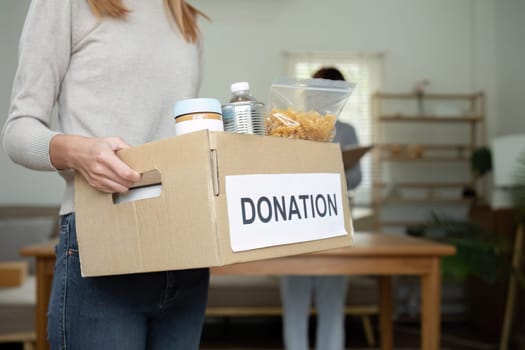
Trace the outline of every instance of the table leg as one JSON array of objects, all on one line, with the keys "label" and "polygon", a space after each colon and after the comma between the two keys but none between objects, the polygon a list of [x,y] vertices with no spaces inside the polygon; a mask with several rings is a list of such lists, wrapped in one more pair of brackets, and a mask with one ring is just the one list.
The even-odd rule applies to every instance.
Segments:
[{"label": "table leg", "polygon": [[441,292],[441,282],[440,261],[437,257],[432,260],[431,268],[428,274],[423,275],[421,278],[421,326],[422,330],[421,339],[421,350],[439,350],[440,346],[440,330],[441,316],[440,312]]},{"label": "table leg", "polygon": [[379,307],[380,329],[380,345],[381,350],[393,350],[393,327],[392,325],[393,311],[392,276],[378,276],[379,288]]},{"label": "table leg", "polygon": [[35,323],[36,345],[36,350],[49,350],[49,345],[47,339],[47,313],[52,281],[52,277],[54,265],[54,259],[38,258],[36,260],[36,282],[37,288],[36,292]]}]

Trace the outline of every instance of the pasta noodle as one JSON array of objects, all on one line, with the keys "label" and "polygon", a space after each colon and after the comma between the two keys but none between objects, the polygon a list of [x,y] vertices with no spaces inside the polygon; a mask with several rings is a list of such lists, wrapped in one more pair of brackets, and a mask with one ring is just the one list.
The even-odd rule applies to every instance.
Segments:
[{"label": "pasta noodle", "polygon": [[273,109],[266,120],[266,134],[272,136],[276,136],[288,138],[292,138],[326,142],[332,140],[334,135],[336,116],[331,114],[327,114],[323,115],[316,111],[297,111],[291,108],[285,109]]}]

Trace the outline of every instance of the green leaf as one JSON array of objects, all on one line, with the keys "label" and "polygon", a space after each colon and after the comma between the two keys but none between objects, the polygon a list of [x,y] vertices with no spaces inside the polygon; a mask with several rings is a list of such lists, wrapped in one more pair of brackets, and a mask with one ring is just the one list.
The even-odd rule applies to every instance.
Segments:
[{"label": "green leaf", "polygon": [[481,147],[474,150],[471,155],[470,160],[471,169],[474,174],[478,178],[484,175],[492,170],[492,157],[491,150],[487,147]]}]

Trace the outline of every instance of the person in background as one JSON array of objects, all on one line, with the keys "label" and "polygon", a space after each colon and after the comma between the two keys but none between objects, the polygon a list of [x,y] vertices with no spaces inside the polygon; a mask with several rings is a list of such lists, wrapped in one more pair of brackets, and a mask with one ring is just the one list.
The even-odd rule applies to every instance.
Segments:
[{"label": "person in background", "polygon": [[[209,280],[209,269],[198,269],[86,278],[81,277],[76,234],[73,179],[75,171],[82,175],[94,189],[108,193],[125,193],[141,176],[120,160],[115,152],[130,146],[175,135],[171,115],[172,104],[178,100],[197,97],[201,79],[201,42],[197,19],[206,16],[183,0],[33,0],[30,5],[20,40],[18,68],[14,80],[9,115],[2,131],[4,148],[14,162],[35,170],[57,171],[65,180],[66,187],[60,210],[60,239],[56,249],[56,262],[48,315],[48,337],[52,349],[95,350],[113,349],[141,350],[198,349],[203,325]],[[58,112],[57,129],[51,130],[52,112],[55,106]]]},{"label": "person in background", "polygon": [[[288,350],[309,350],[308,327],[310,310],[313,299],[317,311],[316,350],[343,350],[345,339],[345,304],[348,281],[346,276],[333,275],[335,276],[283,276],[281,280],[281,295],[284,309],[283,322],[283,331],[285,347]],[[340,121],[336,121],[334,142],[339,142],[342,147],[359,144],[355,130],[351,125]],[[347,190],[353,190],[361,183],[361,169],[358,163],[355,167],[346,170]],[[325,67],[314,73],[313,78],[336,80],[345,80],[343,75],[337,68]]]}]

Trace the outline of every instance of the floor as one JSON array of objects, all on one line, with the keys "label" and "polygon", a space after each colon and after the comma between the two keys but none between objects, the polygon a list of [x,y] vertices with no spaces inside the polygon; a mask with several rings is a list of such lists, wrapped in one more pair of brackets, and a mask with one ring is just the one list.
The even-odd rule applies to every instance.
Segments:
[{"label": "floor", "polygon": [[[208,319],[204,330],[201,349],[206,350],[225,349],[232,350],[250,349],[271,350],[283,350],[281,324],[280,317],[259,319],[255,318],[233,319]],[[498,349],[498,343],[485,338],[476,331],[469,328],[465,323],[455,321],[443,325],[442,350],[493,350]],[[419,349],[420,341],[419,323],[411,321],[394,322],[395,340],[396,350],[414,350]],[[378,344],[374,347],[369,347],[361,324],[357,318],[347,318],[346,325],[346,349],[356,350],[361,349],[378,349]],[[310,330],[315,329],[315,318],[310,321]],[[314,334],[311,330],[310,343],[314,344]],[[376,340],[379,341],[377,329],[375,329]],[[377,324],[377,320],[373,320],[373,324]]]},{"label": "floor", "polygon": [[[277,317],[267,317],[263,318],[207,318],[203,332],[201,350],[246,350],[250,349],[267,350],[283,350],[281,324],[281,319]],[[462,322],[455,321],[443,323],[442,350],[494,350],[498,349],[497,343],[488,339],[484,339],[483,335]],[[397,350],[415,350],[419,349],[420,336],[418,323],[413,321],[395,321],[394,326],[394,339]],[[365,350],[378,349],[377,345],[371,348],[367,345],[365,335],[359,319],[349,317],[346,321],[346,349],[355,350]],[[17,344],[0,344],[0,350],[22,350],[21,346]],[[310,330],[315,329],[315,319],[311,319],[310,324]],[[312,331],[310,335],[312,345],[314,342],[314,335]],[[522,347],[512,347],[512,349],[525,349]],[[378,338],[377,329],[375,329],[376,340]],[[377,320],[372,320],[373,324],[377,324]]]}]

